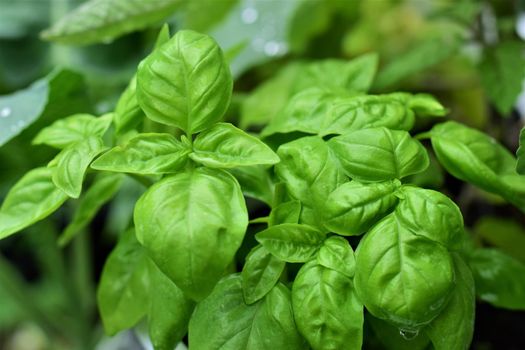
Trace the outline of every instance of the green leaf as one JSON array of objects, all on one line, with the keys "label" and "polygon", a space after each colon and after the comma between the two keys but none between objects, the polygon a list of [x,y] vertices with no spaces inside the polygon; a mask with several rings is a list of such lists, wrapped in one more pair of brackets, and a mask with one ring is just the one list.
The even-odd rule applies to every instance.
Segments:
[{"label": "green leaf", "polygon": [[267,250],[280,259],[289,262],[305,262],[314,257],[324,239],[325,234],[312,227],[306,225],[286,223],[272,226],[256,234],[257,241],[263,245]]},{"label": "green leaf", "polygon": [[240,2],[239,0],[224,0],[220,1],[212,0],[194,0],[192,1],[188,1],[185,5],[185,10],[183,22],[181,27],[201,32],[205,32],[207,31],[223,19],[231,10],[233,6]]},{"label": "green leaf", "polygon": [[473,184],[486,191],[500,195],[508,201],[525,211],[525,177],[516,174],[516,159],[511,153],[491,137],[479,131],[455,122],[447,122],[433,127],[431,134],[432,145],[439,161],[449,173],[462,180]]},{"label": "green leaf", "polygon": [[51,169],[45,168],[37,168],[30,171],[21,178],[10,190],[5,198],[0,210],[0,239],[4,238],[23,229],[44,218],[51,214],[63,204],[68,197],[65,193],[54,185],[51,178],[52,174]]},{"label": "green leaf", "polygon": [[52,179],[54,184],[65,192],[69,196],[77,199],[80,195],[85,174],[90,164],[95,157],[106,149],[101,138],[93,136],[68,147],[61,151],[52,162],[57,167],[53,167],[53,174]]},{"label": "green leaf", "polygon": [[166,0],[162,1],[144,0],[90,0],[69,13],[48,29],[41,34],[44,39],[66,44],[84,45],[102,42],[107,42],[127,33],[143,29],[159,22],[171,15],[181,4],[181,0]]},{"label": "green leaf", "polygon": [[171,39],[143,60],[139,66],[137,76],[137,95],[139,104],[149,118],[157,122],[177,127],[189,133],[194,133],[204,130],[222,118],[230,102],[233,82],[228,65],[221,50],[211,37],[191,31],[183,30],[174,35]]},{"label": "green leaf", "polygon": [[313,260],[301,268],[293,284],[292,291],[292,299],[294,315],[299,330],[309,343],[313,349],[342,349],[357,350],[361,349],[363,333],[363,305],[358,299],[351,279],[337,271],[318,265]]},{"label": "green leaf", "polygon": [[154,263],[150,262],[148,266],[150,285],[155,287],[150,288],[150,298],[148,313],[148,326],[150,338],[155,350],[173,350],[186,334],[189,321],[195,305],[193,301],[189,300],[179,288],[166,276],[158,269]]},{"label": "green leaf", "polygon": [[145,116],[138,103],[136,95],[136,75],[135,75],[120,97],[115,108],[113,120],[116,132],[122,134],[134,128],[143,120]]},{"label": "green leaf", "polygon": [[320,138],[316,136],[305,137],[283,145],[278,149],[277,153],[281,160],[275,167],[276,173],[280,180],[285,183],[286,189],[291,198],[300,201],[302,205],[301,218],[301,223],[303,223],[322,228],[322,214],[324,209],[324,205],[330,193],[347,180],[332,153],[324,141]]},{"label": "green leaf", "polygon": [[263,165],[271,165],[279,162],[279,157],[263,142],[228,123],[218,123],[209,129],[199,134],[195,140],[193,146],[193,152],[189,156],[195,161],[201,163],[208,167],[221,168],[229,168],[242,166]]},{"label": "green leaf", "polygon": [[70,240],[86,226],[90,223],[102,206],[112,199],[113,197],[119,189],[123,179],[122,174],[107,174],[103,173],[98,175],[97,176],[92,185],[80,199],[76,210],[71,221],[60,236],[58,241],[59,245],[63,246],[70,242]]},{"label": "green leaf", "polygon": [[412,139],[409,133],[405,131],[392,130],[382,127],[383,128],[365,129],[356,131],[332,138],[328,144],[337,156],[341,165],[349,177],[359,181],[374,182],[401,178],[424,171],[429,165],[428,155],[424,147],[416,140]]},{"label": "green leaf", "polygon": [[438,317],[431,322],[425,329],[425,333],[430,337],[435,350],[464,349],[469,349],[474,330],[475,312],[475,290],[474,281],[470,269],[459,255],[455,254],[453,255],[455,266],[456,286],[447,305]]},{"label": "green leaf", "polygon": [[449,198],[440,192],[409,186],[404,186],[399,194],[401,200],[396,209],[396,216],[410,229],[418,235],[422,236],[442,244],[451,249],[457,250],[461,248],[461,242],[463,242],[464,228],[463,218],[459,207]]},{"label": "green leaf", "polygon": [[186,294],[194,300],[200,300],[209,294],[232,260],[243,239],[248,222],[247,210],[241,190],[236,180],[228,173],[217,169],[197,168],[168,177],[155,184],[140,198],[135,207],[134,216],[138,239],[146,248],[150,256],[160,269]]},{"label": "green leaf", "polygon": [[338,236],[332,236],[325,240],[318,253],[317,258],[317,263],[320,265],[338,272],[350,278],[354,276],[355,268],[355,257],[352,248],[346,239]]},{"label": "green leaf", "polygon": [[276,285],[264,299],[252,305],[248,305],[244,302],[241,278],[237,275],[230,275],[219,282],[211,295],[198,304],[191,319],[189,327],[189,347],[193,350],[270,350],[275,349],[304,350],[306,345],[297,331],[294,320],[289,290],[282,284]]},{"label": "green leaf", "polygon": [[242,189],[244,195],[262,201],[270,206],[272,205],[274,188],[274,184],[268,170],[265,166],[247,166],[238,168],[228,169],[228,170],[238,181]]},{"label": "green leaf", "polygon": [[516,170],[519,174],[524,175],[525,175],[525,127],[521,130],[520,134],[519,145],[520,145],[516,153],[517,159],[517,163]]},{"label": "green leaf", "polygon": [[430,95],[421,93],[412,95],[403,93],[397,93],[397,95],[410,95],[407,97],[407,101],[409,108],[413,110],[415,114],[419,117],[441,117],[447,114],[447,109],[438,101],[434,97]]},{"label": "green leaf", "polygon": [[476,223],[472,231],[483,241],[499,249],[503,252],[525,263],[525,227],[518,222],[511,219],[487,216],[482,216]]},{"label": "green leaf", "polygon": [[45,144],[59,149],[63,149],[76,143],[87,139],[91,136],[102,137],[110,126],[112,118],[111,113],[100,117],[96,117],[88,114],[77,114],[58,120],[51,125],[41,130],[34,139],[32,143],[35,144]]},{"label": "green leaf", "polygon": [[104,328],[108,335],[113,335],[120,331],[134,326],[147,312],[149,299],[148,295],[149,289],[148,266],[150,262],[144,250],[137,241],[133,230],[127,230],[120,238],[118,243],[107,259],[104,266],[97,291],[97,301]]},{"label": "green leaf", "polygon": [[392,180],[390,181],[375,183],[362,183],[355,181],[348,182],[335,189],[329,196],[326,202],[324,213],[324,226],[331,231],[343,235],[358,235],[364,233],[374,224],[393,210],[398,201],[398,199],[395,193],[400,186],[399,180]]},{"label": "green leaf", "polygon": [[131,139],[125,144],[113,148],[96,159],[91,166],[94,169],[107,171],[122,172],[141,174],[157,174],[174,173],[181,169],[186,163],[191,149],[171,135],[162,133],[145,133],[138,135]]},{"label": "green leaf", "polygon": [[386,350],[427,350],[430,344],[430,340],[424,331],[416,333],[412,332],[401,331],[396,327],[385,321],[374,317],[369,312],[365,316],[365,321],[371,328],[375,336],[381,343]]},{"label": "green leaf", "polygon": [[285,262],[277,258],[261,245],[257,245],[246,258],[246,262],[241,273],[244,299],[247,304],[252,304],[263,298],[277,283],[285,267]]},{"label": "green leaf", "polygon": [[432,321],[445,306],[454,284],[454,273],[452,259],[444,246],[412,231],[405,223],[392,213],[377,224],[366,234],[359,244],[356,254],[356,272],[354,280],[355,286],[359,296],[370,313],[375,316],[388,321],[405,330],[415,331]]},{"label": "green leaf", "polygon": [[502,115],[508,115],[515,104],[519,95],[522,90],[523,79],[525,78],[525,59],[523,55],[523,43],[516,41],[508,41],[502,43],[495,47],[487,48],[484,52],[483,59],[479,67],[481,81],[490,100]]},{"label": "green leaf", "polygon": [[297,200],[292,200],[287,202],[281,203],[273,208],[270,214],[269,219],[269,225],[272,226],[285,223],[291,223],[295,224],[299,223],[301,211],[301,202]]},{"label": "green leaf", "polygon": [[495,249],[475,249],[469,257],[468,262],[474,276],[476,292],[479,298],[497,307],[515,310],[525,310],[525,264],[522,263]]}]

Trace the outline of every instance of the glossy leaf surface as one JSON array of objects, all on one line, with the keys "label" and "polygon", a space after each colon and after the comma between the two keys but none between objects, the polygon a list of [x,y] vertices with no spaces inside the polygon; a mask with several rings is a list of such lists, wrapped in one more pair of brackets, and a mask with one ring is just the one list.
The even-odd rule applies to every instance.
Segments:
[{"label": "glossy leaf surface", "polygon": [[317,254],[317,263],[320,265],[335,271],[339,272],[349,278],[353,277],[355,272],[355,258],[353,250],[349,243],[344,238],[337,236],[331,236],[324,241]]}]

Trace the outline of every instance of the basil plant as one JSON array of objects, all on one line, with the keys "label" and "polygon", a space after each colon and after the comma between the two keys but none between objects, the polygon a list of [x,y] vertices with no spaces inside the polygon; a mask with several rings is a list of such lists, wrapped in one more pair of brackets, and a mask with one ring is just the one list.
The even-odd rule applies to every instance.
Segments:
[{"label": "basil plant", "polygon": [[[508,308],[524,309],[525,287],[508,276],[516,266],[490,249],[473,248],[465,231],[461,209],[445,194],[414,185],[414,175],[427,173],[434,158],[453,176],[502,197],[525,212],[525,176],[516,173],[516,157],[489,136],[450,120],[414,137],[410,134],[418,119],[437,120],[447,114],[443,106],[430,95],[405,93],[367,94],[375,78],[377,55],[369,54],[351,61],[327,60],[300,64],[285,104],[257,136],[222,121],[231,101],[233,81],[226,58],[212,37],[191,31],[179,31],[171,38],[166,28],[160,34],[153,52],[142,61],[113,112],[99,117],[80,113],[58,121],[40,131],[33,143],[55,147],[59,152],[47,165],[28,172],[11,188],[0,209],[0,238],[7,237],[50,215],[70,198],[80,198],[77,213],[58,241],[64,246],[94,217],[96,211],[116,193],[127,175],[148,187],[134,206],[133,223],[123,232],[104,266],[97,293],[98,308],[106,333],[112,335],[145,320],[154,349],[172,349],[184,338],[191,350],[262,349],[282,350],[321,349],[361,349],[369,334],[375,334],[390,349],[468,349],[473,334],[476,290],[481,287],[481,298]],[[268,217],[249,218],[245,196],[264,202],[272,209]],[[87,173],[96,173],[87,190],[82,187]],[[241,244],[251,250],[245,259],[239,259]],[[436,157],[428,157],[430,146]]]}]

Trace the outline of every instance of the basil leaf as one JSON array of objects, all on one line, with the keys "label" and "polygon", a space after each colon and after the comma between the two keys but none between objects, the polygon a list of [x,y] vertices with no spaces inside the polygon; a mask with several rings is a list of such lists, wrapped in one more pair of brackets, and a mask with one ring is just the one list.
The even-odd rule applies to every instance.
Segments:
[{"label": "basil leaf", "polygon": [[65,202],[68,197],[63,191],[55,186],[52,181],[52,173],[51,169],[45,168],[37,168],[30,171],[21,178],[10,190],[5,198],[0,210],[0,239],[4,238],[25,228],[46,217],[55,211]]},{"label": "basil leaf", "polygon": [[475,312],[475,291],[474,280],[471,272],[469,268],[459,255],[455,254],[453,256],[455,265],[456,285],[450,300],[445,308],[438,317],[431,322],[425,329],[425,333],[429,336],[436,350],[463,349],[469,349],[474,330]]},{"label": "basil leaf", "polygon": [[206,35],[187,30],[181,30],[167,42],[143,60],[139,66],[137,76],[137,96],[139,104],[149,118],[157,122],[177,127],[189,133],[195,133],[205,129],[222,118],[230,102],[233,84],[231,74],[222,52],[213,39]]},{"label": "basil leaf", "polygon": [[59,149],[63,149],[76,143],[84,140],[92,136],[102,137],[111,124],[112,116],[110,113],[100,117],[95,117],[88,114],[77,114],[72,116],[58,120],[51,125],[41,130],[33,140],[33,144],[45,144]]},{"label": "basil leaf", "polygon": [[449,198],[440,192],[408,186],[404,186],[399,195],[402,199],[396,209],[396,216],[410,229],[420,235],[444,245],[451,249],[457,250],[461,248],[462,236],[465,234],[462,214],[458,206]]},{"label": "basil leaf", "polygon": [[519,143],[520,145],[516,153],[517,159],[517,163],[516,170],[519,174],[524,175],[525,175],[525,127],[521,129]]},{"label": "basil leaf", "polygon": [[520,261],[525,263],[525,227],[520,223],[512,219],[495,216],[485,215],[477,220],[472,230],[476,238],[489,245],[496,248]]},{"label": "basil leaf", "polygon": [[86,171],[92,161],[95,157],[106,149],[101,138],[97,137],[90,137],[86,139],[66,148],[59,153],[51,163],[53,167],[53,174],[52,179],[54,184],[65,192],[69,196],[73,198],[79,198],[82,189],[82,185]]},{"label": "basil leaf", "polygon": [[255,238],[269,251],[278,258],[287,262],[305,262],[314,257],[324,239],[325,234],[310,226],[306,225],[285,223],[270,227],[256,234]]},{"label": "basil leaf", "polygon": [[273,208],[270,214],[269,219],[269,225],[272,226],[285,223],[291,223],[295,224],[299,223],[300,216],[301,210],[301,205],[300,201],[293,200],[286,202],[282,203]]},{"label": "basil leaf", "polygon": [[428,155],[424,147],[416,140],[412,139],[409,133],[405,131],[392,130],[382,127],[381,128],[365,129],[356,131],[332,138],[328,144],[337,156],[341,165],[348,175],[355,180],[367,182],[374,182],[401,178],[424,171],[429,165]]},{"label": "basil leaf", "polygon": [[363,305],[358,299],[353,287],[352,280],[339,272],[317,264],[313,261],[303,266],[300,270],[293,284],[292,291],[292,299],[294,315],[299,330],[309,343],[313,349],[361,349],[363,332]]},{"label": "basil leaf", "polygon": [[193,146],[194,152],[189,156],[195,161],[203,164],[208,167],[223,168],[229,168],[243,166],[274,164],[279,162],[279,157],[263,142],[228,123],[218,123],[209,129],[199,134],[195,140]]},{"label": "basil leaf", "polygon": [[382,220],[369,231],[361,241],[356,252],[356,271],[354,281],[357,292],[367,309],[375,316],[388,321],[405,330],[414,331],[430,322],[438,315],[445,305],[454,284],[454,275],[452,259],[445,247],[425,237],[414,234],[407,225],[393,213]]},{"label": "basil leaf", "polygon": [[333,232],[344,235],[358,235],[363,233],[379,220],[393,210],[398,201],[395,191],[401,186],[398,179],[389,181],[369,184],[352,181],[344,184],[339,187],[330,194],[326,202],[324,213],[324,226]]},{"label": "basil leaf", "polygon": [[145,116],[138,103],[136,96],[136,76],[135,74],[120,97],[115,108],[113,122],[115,125],[115,130],[117,134],[122,134],[134,128],[143,120]]},{"label": "basil leaf", "polygon": [[122,174],[98,174],[92,185],[81,198],[72,220],[68,225],[59,238],[58,243],[62,246],[66,245],[72,238],[91,222],[94,217],[103,205],[113,198],[113,197],[119,189],[123,179]]},{"label": "basil leaf", "polygon": [[264,299],[252,305],[245,305],[241,283],[241,278],[237,275],[230,275],[219,282],[214,290],[208,297],[198,304],[190,321],[189,330],[189,347],[193,350],[265,350],[280,349],[301,350],[305,349],[304,341],[297,331],[294,320],[289,291],[283,284],[277,284]]},{"label": "basil leaf", "polygon": [[472,270],[474,277],[476,289],[476,293],[479,298],[497,307],[505,308],[513,310],[525,310],[525,265],[509,256],[495,249],[475,249],[469,257],[468,263]]},{"label": "basil leaf", "polygon": [[525,212],[525,177],[516,174],[516,160],[512,154],[491,137],[479,131],[455,122],[447,122],[433,127],[431,134],[432,145],[439,161],[449,173],[460,179],[471,183],[486,191],[498,194]]},{"label": "basil leaf", "polygon": [[298,200],[302,203],[301,222],[307,224],[323,229],[322,224],[322,213],[324,209],[324,205],[330,193],[347,180],[332,153],[326,144],[320,137],[313,136],[311,137],[305,137],[283,145],[278,149],[277,153],[281,160],[275,167],[276,174],[285,185],[288,193],[292,199]]},{"label": "basil leaf", "polygon": [[185,297],[182,291],[166,276],[158,269],[154,263],[150,262],[148,266],[150,285],[154,287],[150,289],[150,300],[148,312],[148,326],[150,339],[155,349],[162,350],[173,350],[182,339],[187,332],[189,321],[194,308],[194,302]]},{"label": "basil leaf", "polygon": [[120,331],[134,326],[147,312],[149,287],[148,270],[149,260],[144,250],[137,241],[133,230],[127,230],[120,238],[118,243],[107,259],[103,268],[97,292],[97,301],[104,329],[108,335],[113,335]]},{"label": "basil leaf", "polygon": [[324,241],[318,252],[317,259],[317,263],[320,265],[338,272],[350,278],[354,276],[355,268],[355,260],[354,253],[351,246],[344,238],[337,236],[332,236]]},{"label": "basil leaf", "polygon": [[145,28],[166,18],[182,3],[178,0],[153,1],[149,0],[91,0],[78,7],[41,34],[44,39],[66,44],[84,45],[109,41],[127,33]]},{"label": "basil leaf", "polygon": [[277,258],[261,245],[257,245],[246,258],[246,262],[241,273],[244,299],[247,304],[252,304],[263,298],[275,285],[279,279],[285,266],[285,262]]},{"label": "basil leaf", "polygon": [[271,206],[273,198],[274,184],[268,170],[265,166],[248,166],[239,168],[227,169],[238,181],[242,189],[244,195],[262,201]]},{"label": "basil leaf", "polygon": [[378,339],[385,349],[392,350],[428,350],[430,344],[430,340],[425,332],[411,332],[401,331],[396,327],[385,321],[374,317],[368,312],[365,316],[365,321],[371,328]]},{"label": "basil leaf", "polygon": [[96,159],[91,166],[93,169],[118,172],[124,172],[140,174],[157,174],[174,173],[181,169],[186,163],[191,149],[179,141],[173,136],[169,134],[153,133],[140,134],[131,139],[125,144],[113,148]]},{"label": "basil leaf", "polygon": [[134,216],[138,239],[146,248],[150,256],[160,269],[186,294],[194,300],[201,300],[210,292],[232,260],[243,239],[248,222],[247,210],[241,190],[236,180],[228,173],[220,170],[204,168],[197,168],[168,177],[155,184],[140,198],[135,207]]},{"label": "basil leaf", "polygon": [[406,96],[407,103],[410,109],[412,109],[418,117],[441,117],[446,115],[447,111],[445,107],[431,95],[422,93],[418,94],[413,94],[397,93],[397,95]]}]

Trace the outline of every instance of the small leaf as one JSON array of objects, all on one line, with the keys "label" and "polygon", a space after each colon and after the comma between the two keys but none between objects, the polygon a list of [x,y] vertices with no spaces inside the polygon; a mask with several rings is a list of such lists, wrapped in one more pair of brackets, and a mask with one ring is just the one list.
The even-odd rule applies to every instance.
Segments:
[{"label": "small leaf", "polygon": [[347,240],[338,236],[332,236],[325,240],[318,253],[317,258],[317,263],[327,268],[337,271],[350,278],[354,276],[355,268],[355,259],[353,250]]},{"label": "small leaf", "polygon": [[51,169],[45,168],[37,168],[30,171],[21,178],[9,191],[0,209],[0,239],[4,238],[23,229],[44,218],[51,214],[63,204],[68,197],[65,193],[54,185],[51,178],[52,174]]},{"label": "small leaf", "polygon": [[139,104],[149,118],[157,122],[177,127],[189,133],[196,133],[205,129],[221,119],[229,104],[232,92],[232,77],[222,52],[213,39],[206,35],[187,30],[181,30],[167,42],[143,60],[139,66],[137,76],[137,95]]},{"label": "small leaf", "polygon": [[76,143],[85,140],[91,136],[102,137],[111,124],[112,116],[110,113],[100,117],[95,117],[88,114],[77,114],[58,120],[51,125],[41,130],[33,141],[33,144],[45,144],[59,149],[63,149]]},{"label": "small leaf", "polygon": [[517,164],[516,169],[519,174],[524,175],[525,175],[525,127],[520,131],[519,147],[516,154],[517,156]]},{"label": "small leaf", "polygon": [[428,155],[424,147],[416,140],[412,139],[409,133],[405,131],[392,130],[382,127],[383,128],[365,129],[356,131],[332,138],[328,144],[335,153],[347,175],[356,180],[366,182],[375,182],[401,178],[424,171],[429,165]]},{"label": "small leaf", "polygon": [[52,164],[57,164],[53,168],[53,174],[52,179],[54,184],[65,192],[68,196],[75,198],[79,197],[82,189],[82,185],[86,171],[93,159],[99,154],[105,150],[105,146],[101,138],[92,136],[86,139],[64,149],[57,155]]},{"label": "small leaf", "polygon": [[244,299],[247,304],[252,304],[263,298],[275,285],[279,279],[285,267],[285,262],[277,258],[262,246],[258,244],[250,253],[247,257],[246,262],[241,273]]},{"label": "small leaf", "polygon": [[120,238],[118,243],[105,262],[97,292],[97,301],[104,328],[108,335],[113,335],[120,331],[134,326],[146,313],[148,309],[148,299],[149,287],[148,270],[149,260],[144,250],[137,241],[133,230],[127,230]]},{"label": "small leaf", "polygon": [[94,217],[103,205],[113,198],[113,197],[119,189],[123,178],[121,174],[103,174],[105,173],[97,175],[92,185],[81,198],[72,220],[68,225],[59,238],[58,243],[62,246],[66,245],[72,238],[91,222]]},{"label": "small leaf", "polygon": [[174,173],[181,169],[186,163],[188,155],[191,151],[188,147],[169,134],[146,133],[140,134],[129,140],[126,144],[119,146],[113,148],[96,159],[91,166],[94,169],[107,171],[122,172],[141,174],[157,174]]},{"label": "small leaf", "polygon": [[267,250],[280,259],[289,262],[305,262],[311,259],[316,253],[324,239],[325,234],[310,226],[297,224],[280,224],[269,228],[256,234],[257,241],[263,245]]},{"label": "small leaf", "polygon": [[61,19],[50,28],[41,33],[44,39],[66,44],[84,45],[109,41],[130,32],[140,30],[157,23],[171,15],[181,4],[180,0],[153,1],[149,0],[91,0],[81,5]]},{"label": "small leaf", "polygon": [[291,223],[295,224],[299,223],[301,210],[301,202],[297,200],[292,200],[287,202],[281,203],[273,208],[270,214],[269,219],[269,225],[272,226],[285,223]]},{"label": "small leaf", "polygon": [[194,152],[189,156],[195,161],[203,164],[208,167],[223,168],[229,168],[242,166],[263,165],[271,165],[279,162],[279,157],[263,142],[228,123],[218,123],[209,129],[199,134],[195,140],[193,146]]},{"label": "small leaf", "polygon": [[120,97],[115,108],[113,120],[116,132],[122,134],[136,127],[145,117],[144,112],[141,110],[136,97],[136,76],[134,76]]}]

